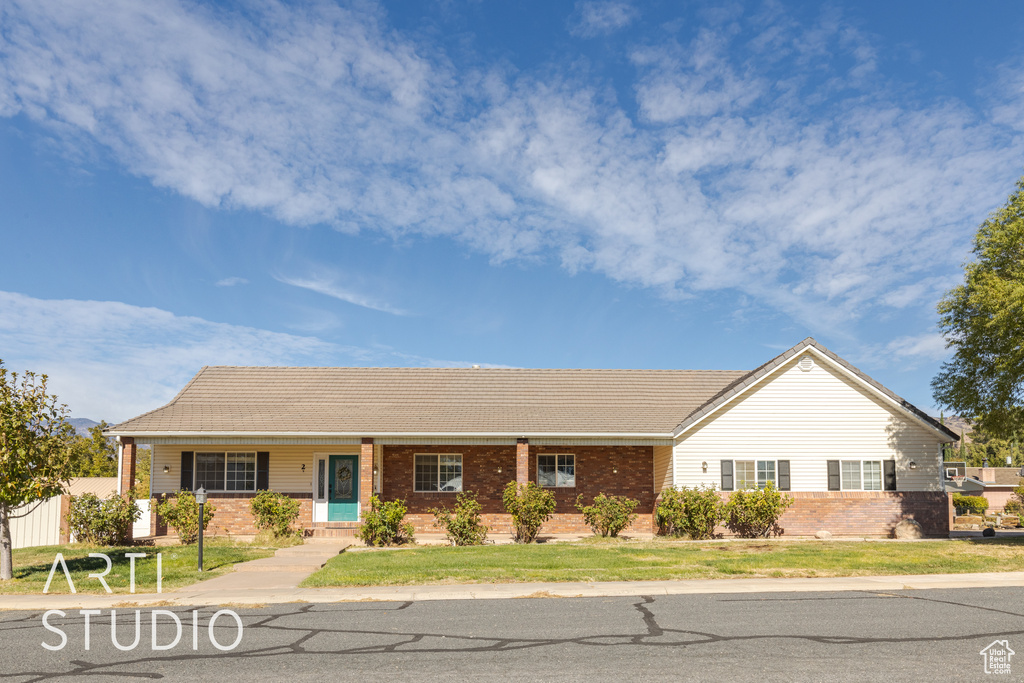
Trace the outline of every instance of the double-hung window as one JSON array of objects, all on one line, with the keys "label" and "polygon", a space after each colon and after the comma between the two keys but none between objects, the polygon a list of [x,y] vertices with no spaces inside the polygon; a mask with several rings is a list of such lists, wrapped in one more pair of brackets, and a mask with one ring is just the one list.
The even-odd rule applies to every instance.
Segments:
[{"label": "double-hung window", "polygon": [[414,465],[414,490],[418,492],[462,492],[462,454],[416,454]]},{"label": "double-hung window", "polygon": [[764,488],[769,481],[776,485],[776,461],[735,461],[735,485],[737,490],[742,489]]},{"label": "double-hung window", "polygon": [[256,452],[196,452],[195,457],[195,488],[202,487],[209,491],[255,491],[256,475]]},{"label": "double-hung window", "polygon": [[537,459],[537,474],[538,484],[543,487],[575,487],[575,460],[573,454],[538,454]]},{"label": "double-hung window", "polygon": [[841,464],[841,484],[842,490],[864,490],[869,491],[874,490],[878,491],[882,490],[882,466],[881,461],[842,460]]}]

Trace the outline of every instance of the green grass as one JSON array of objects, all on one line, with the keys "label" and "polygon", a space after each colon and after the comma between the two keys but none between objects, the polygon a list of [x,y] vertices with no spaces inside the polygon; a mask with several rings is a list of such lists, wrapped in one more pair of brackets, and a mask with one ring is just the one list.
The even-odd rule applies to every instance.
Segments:
[{"label": "green grass", "polygon": [[878,542],[778,542],[752,541],[685,543],[662,540],[637,542],[613,539],[608,541],[467,547],[436,546],[377,551],[346,552],[330,560],[324,568],[307,578],[301,585],[307,587],[481,583],[662,580],[773,577],[818,577],[1016,571],[1024,570],[1024,539],[971,539],[906,543]]},{"label": "green grass", "polygon": [[[61,552],[67,565],[78,593],[106,593],[98,580],[88,578],[88,573],[101,573],[106,566],[103,558],[88,558],[89,553],[105,553],[112,560],[112,570],[104,577],[114,594],[129,594],[130,564],[124,553],[146,553],[147,558],[137,558],[135,571],[136,593],[151,593],[156,591],[156,553],[162,553],[162,587],[164,591],[188,585],[230,571],[233,564],[274,555],[274,549],[209,540],[204,543],[204,572],[197,572],[197,546],[135,547],[92,547],[81,545],[46,546],[13,550],[13,580],[0,582],[0,595],[21,594],[42,594],[56,555]],[[59,564],[49,589],[49,594],[71,594],[70,589]]]}]

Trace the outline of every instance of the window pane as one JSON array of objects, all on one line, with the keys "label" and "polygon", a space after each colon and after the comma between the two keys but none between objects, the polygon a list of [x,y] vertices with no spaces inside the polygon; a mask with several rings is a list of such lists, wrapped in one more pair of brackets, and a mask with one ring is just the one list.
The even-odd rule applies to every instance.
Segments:
[{"label": "window pane", "polygon": [[543,487],[551,487],[556,485],[556,456],[552,455],[537,455],[538,471],[538,484]]},{"label": "window pane", "polygon": [[759,489],[765,488],[767,482],[770,481],[774,484],[776,483],[775,468],[777,464],[773,461],[757,461],[757,484]]},{"label": "window pane", "polygon": [[322,460],[318,460],[318,499],[324,499],[325,483],[325,465],[326,461],[321,459]]},{"label": "window pane", "polygon": [[197,489],[201,487],[209,491],[224,491],[225,457],[224,453],[196,453],[195,477]]},{"label": "window pane", "polygon": [[440,491],[462,491],[462,455],[439,455],[440,463]]},{"label": "window pane", "polygon": [[755,461],[736,461],[734,465],[735,473],[735,487],[737,490],[742,489],[753,488],[757,485],[755,467]]},{"label": "window pane", "polygon": [[841,464],[842,489],[857,490],[861,490],[861,465],[860,461],[842,461]]},{"label": "window pane", "polygon": [[438,491],[438,468],[436,455],[415,455],[415,491]]},{"label": "window pane", "polygon": [[574,455],[562,455],[558,456],[558,462],[556,478],[556,486],[565,487],[575,487]]},{"label": "window pane", "polygon": [[226,490],[233,491],[248,491],[255,490],[255,453],[226,453],[227,467]]},{"label": "window pane", "polygon": [[864,490],[882,490],[881,461],[865,461],[863,464],[863,478]]}]

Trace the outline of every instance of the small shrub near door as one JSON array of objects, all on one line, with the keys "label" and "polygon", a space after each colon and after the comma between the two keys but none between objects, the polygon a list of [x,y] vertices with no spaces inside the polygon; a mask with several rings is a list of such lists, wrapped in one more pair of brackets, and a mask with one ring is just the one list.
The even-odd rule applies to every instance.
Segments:
[{"label": "small shrub near door", "polygon": [[773,483],[769,481],[763,490],[740,490],[733,493],[724,507],[725,525],[735,534],[744,538],[757,538],[781,535],[784,531],[778,524],[779,519],[785,511],[794,501],[792,497],[780,493]]},{"label": "small shrub near door", "polygon": [[659,529],[659,534],[679,536],[685,535],[694,540],[701,540],[715,538],[715,528],[724,518],[724,505],[714,485],[689,488],[685,487],[679,488],[671,487],[662,492],[661,499],[656,507],[655,516]]},{"label": "small shrub near door", "polygon": [[135,496],[124,497],[114,494],[104,500],[91,493],[87,493],[80,496],[72,496],[67,519],[69,532],[78,543],[107,546],[127,545],[134,522],[140,517],[141,512],[135,504]]},{"label": "small shrub near door", "polygon": [[257,529],[269,532],[278,538],[293,535],[292,525],[298,518],[300,511],[299,501],[277,492],[263,490],[250,500],[250,510],[253,515]]},{"label": "small shrub near door", "polygon": [[555,508],[556,502],[553,494],[531,482],[520,486],[514,481],[510,481],[506,486],[503,492],[503,504],[507,513],[511,515],[515,533],[514,537],[515,543],[530,543],[535,540],[543,523],[552,517]]},{"label": "small shrub near door", "polygon": [[457,494],[456,505],[450,510],[446,508],[433,508],[428,511],[435,516],[434,526],[442,528],[452,545],[459,546],[480,545],[485,542],[488,529],[481,521],[481,506],[473,493],[466,491]]},{"label": "small shrub near door", "polygon": [[[174,528],[182,544],[191,544],[197,542],[199,530],[199,507],[192,492],[180,490],[175,497],[168,499],[164,493],[156,507],[157,513],[170,527]],[[216,509],[212,504],[204,504],[203,531],[207,529]]]},{"label": "small shrub near door", "polygon": [[970,496],[957,493],[953,493],[953,505],[958,510],[970,514],[984,515],[989,505],[989,501],[983,496]]},{"label": "small shrub near door", "polygon": [[363,513],[363,524],[356,533],[356,537],[368,545],[379,547],[397,545],[412,541],[414,533],[413,524],[402,522],[408,510],[403,500],[381,501],[378,495],[374,494],[371,498],[369,511]]},{"label": "small shrub near door", "polygon": [[638,500],[628,498],[624,496],[607,496],[600,492],[593,500],[592,504],[588,506],[582,505],[582,495],[578,496],[576,502],[576,507],[583,515],[585,523],[591,527],[595,534],[605,537],[617,537],[620,532],[631,524],[638,516],[634,511],[639,504]]}]

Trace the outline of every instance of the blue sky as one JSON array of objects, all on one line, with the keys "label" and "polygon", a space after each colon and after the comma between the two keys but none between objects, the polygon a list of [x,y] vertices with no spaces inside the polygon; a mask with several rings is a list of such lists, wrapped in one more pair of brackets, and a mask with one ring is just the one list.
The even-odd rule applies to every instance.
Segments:
[{"label": "blue sky", "polygon": [[227,3],[9,0],[0,7],[0,263],[0,355],[9,369],[44,371],[75,416],[117,421],[162,405],[204,364],[585,367],[750,369],[810,335],[911,401],[935,413],[928,383],[948,353],[936,331],[935,302],[958,281],[977,224],[1004,201],[1024,169],[1024,18],[1013,1],[868,3],[484,2]]}]

